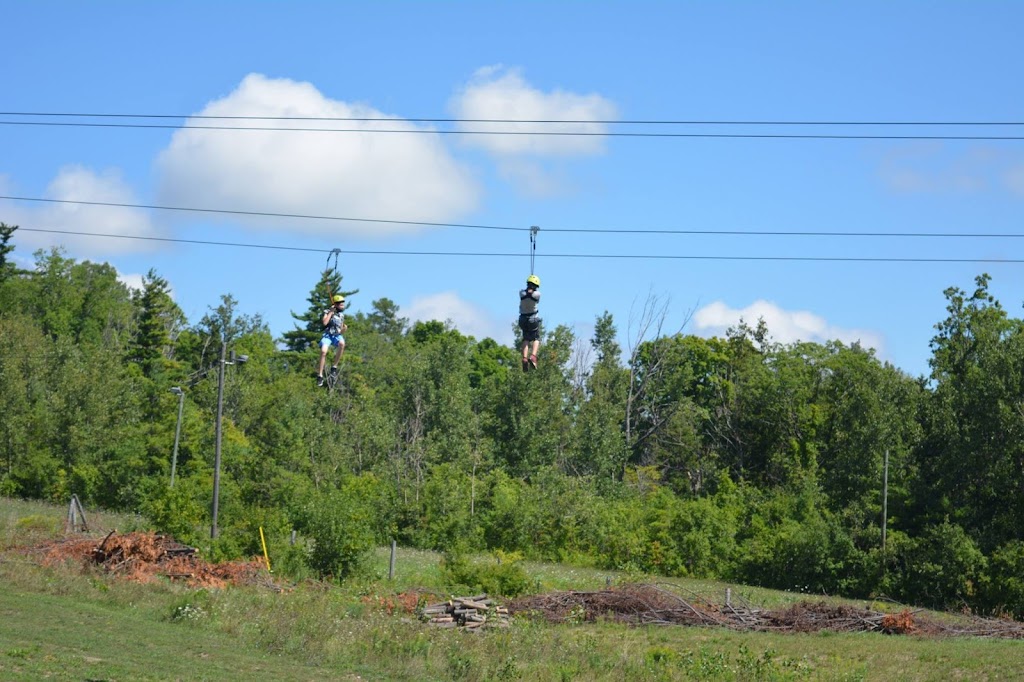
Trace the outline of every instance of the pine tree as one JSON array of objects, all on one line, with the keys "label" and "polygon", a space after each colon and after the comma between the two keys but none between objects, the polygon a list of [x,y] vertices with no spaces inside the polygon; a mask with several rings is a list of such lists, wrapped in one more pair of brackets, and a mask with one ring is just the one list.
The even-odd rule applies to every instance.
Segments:
[{"label": "pine tree", "polygon": [[16,248],[8,243],[18,227],[10,225],[0,222],[0,283],[20,272],[7,256]]},{"label": "pine tree", "polygon": [[139,310],[137,325],[131,347],[131,359],[141,367],[145,375],[151,378],[162,369],[164,359],[169,358],[175,332],[184,325],[184,314],[170,296],[169,282],[158,275],[152,268],[143,279],[143,290],[135,296]]}]

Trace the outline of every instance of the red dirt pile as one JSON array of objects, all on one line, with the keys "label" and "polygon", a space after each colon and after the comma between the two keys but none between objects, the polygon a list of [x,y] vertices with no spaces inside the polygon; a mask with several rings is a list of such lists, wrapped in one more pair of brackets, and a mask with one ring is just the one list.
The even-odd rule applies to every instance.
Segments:
[{"label": "red dirt pile", "polygon": [[87,566],[99,565],[105,570],[122,578],[142,583],[151,582],[161,576],[175,580],[182,580],[192,587],[220,588],[230,585],[256,585],[279,589],[270,577],[262,560],[256,557],[248,561],[211,563],[199,558],[197,550],[177,542],[169,536],[139,532],[118,535],[115,530],[104,538],[74,539],[52,542],[35,548],[36,552],[42,553],[42,564],[55,565],[77,560]]}]

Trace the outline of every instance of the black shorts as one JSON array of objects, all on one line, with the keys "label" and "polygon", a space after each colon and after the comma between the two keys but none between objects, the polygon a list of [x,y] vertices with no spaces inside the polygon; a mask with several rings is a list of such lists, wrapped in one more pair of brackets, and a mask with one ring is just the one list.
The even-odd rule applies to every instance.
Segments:
[{"label": "black shorts", "polygon": [[525,314],[519,316],[518,324],[523,334],[523,341],[539,341],[540,319],[536,314]]}]

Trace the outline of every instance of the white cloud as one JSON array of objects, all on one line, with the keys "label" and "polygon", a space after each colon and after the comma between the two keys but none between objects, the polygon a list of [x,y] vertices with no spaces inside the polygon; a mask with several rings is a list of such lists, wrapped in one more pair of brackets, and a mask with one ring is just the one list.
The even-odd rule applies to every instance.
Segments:
[{"label": "white cloud", "polygon": [[949,148],[937,142],[917,142],[892,149],[882,157],[879,173],[882,182],[890,189],[900,193],[911,194],[924,193],[965,194],[998,189],[1001,183],[1014,194],[1024,194],[1024,167],[1012,165],[1019,162],[1016,157],[1004,151],[988,147],[976,146],[963,150]]},{"label": "white cloud", "polygon": [[144,274],[137,274],[133,273],[129,274],[119,272],[117,279],[129,288],[140,292],[144,289],[143,280]]},{"label": "white cloud", "polygon": [[1006,173],[1004,179],[1006,185],[1013,194],[1024,197],[1024,164],[1010,169]]},{"label": "white cloud", "polygon": [[[454,160],[438,135],[428,134],[194,130],[178,130],[158,159],[161,202],[181,205],[298,214],[436,222],[449,221],[475,208],[480,190],[468,169]],[[364,105],[328,99],[311,84],[250,74],[227,96],[208,104],[198,115],[225,116],[389,118],[385,121],[264,121],[220,122],[229,125],[261,127],[417,130],[417,126]],[[414,226],[293,219],[285,221],[288,229],[309,234],[384,234],[407,233],[422,229]],[[282,220],[238,218],[245,226],[280,229]]]},{"label": "white cloud", "polygon": [[[80,204],[40,204],[29,207],[12,202],[4,206],[5,221],[23,228],[16,233],[20,245],[32,251],[36,248],[63,245],[71,255],[82,257],[103,257],[113,254],[153,251],[158,243],[139,239],[104,238],[45,232],[29,232],[30,229],[118,234],[136,237],[152,237],[158,234],[147,213],[141,209],[112,206],[96,206]],[[140,203],[117,169],[110,169],[100,172],[78,165],[70,165],[62,168],[43,194],[46,199],[131,204]]]},{"label": "white cloud", "polygon": [[570,183],[562,176],[546,169],[540,164],[527,160],[519,158],[502,160],[498,165],[499,174],[502,178],[516,186],[522,193],[529,197],[541,199],[567,194],[571,188]]},{"label": "white cloud", "polygon": [[741,319],[754,327],[759,319],[763,318],[771,336],[775,341],[786,344],[798,341],[819,342],[838,340],[846,344],[858,342],[864,347],[873,348],[880,353],[883,349],[883,337],[874,331],[838,327],[830,324],[822,317],[806,311],[788,311],[768,301],[758,300],[743,309],[734,309],[722,302],[717,301],[701,308],[694,314],[693,321],[697,330],[709,336],[723,333],[727,328],[737,325]]},{"label": "white cloud", "polygon": [[511,343],[513,338],[510,324],[502,326],[484,309],[459,297],[455,291],[448,291],[414,297],[408,306],[402,307],[401,314],[411,321],[428,321],[435,320],[452,323],[461,333],[473,336],[479,340],[489,336],[500,343]]},{"label": "white cloud", "polygon": [[598,121],[614,120],[617,115],[616,107],[611,101],[597,94],[582,95],[561,90],[543,92],[528,84],[518,70],[508,70],[498,66],[479,69],[469,83],[450,101],[450,107],[458,119],[514,119],[536,121],[571,120],[586,123],[460,123],[459,128],[464,131],[479,131],[496,130],[514,132],[576,132],[589,134],[580,136],[527,135],[465,135],[465,144],[481,148],[498,157],[519,156],[573,156],[603,153],[608,125]]}]

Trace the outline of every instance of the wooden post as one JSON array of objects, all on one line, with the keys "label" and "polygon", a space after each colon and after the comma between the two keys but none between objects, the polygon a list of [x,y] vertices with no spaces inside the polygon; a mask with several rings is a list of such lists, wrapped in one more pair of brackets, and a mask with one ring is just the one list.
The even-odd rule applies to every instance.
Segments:
[{"label": "wooden post", "polygon": [[70,501],[66,526],[66,532],[77,532],[80,525],[83,532],[88,532],[88,527],[83,508],[80,502],[75,494],[73,494]]},{"label": "wooden post", "polygon": [[882,517],[882,530],[881,546],[883,555],[886,549],[887,531],[887,504],[888,482],[888,472],[889,456],[888,449],[886,449],[884,458],[883,481],[883,494]]},{"label": "wooden post", "polygon": [[393,539],[391,542],[391,547],[389,569],[389,574],[388,579],[393,581],[395,572],[396,550],[396,541]]}]

